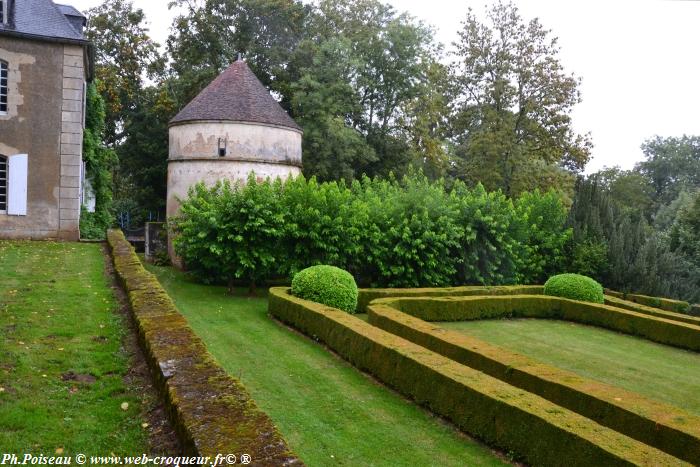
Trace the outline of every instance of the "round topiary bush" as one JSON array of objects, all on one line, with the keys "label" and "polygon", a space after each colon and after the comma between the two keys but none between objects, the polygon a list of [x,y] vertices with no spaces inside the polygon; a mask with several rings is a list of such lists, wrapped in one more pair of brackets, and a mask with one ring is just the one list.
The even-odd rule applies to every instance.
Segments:
[{"label": "round topiary bush", "polygon": [[292,294],[298,297],[340,309],[349,313],[355,313],[358,296],[358,289],[352,274],[342,269],[327,265],[319,265],[307,268],[294,275],[292,282]]},{"label": "round topiary bush", "polygon": [[604,293],[602,285],[593,279],[587,276],[569,273],[553,276],[548,279],[544,286],[544,295],[555,296],[577,300],[598,303],[604,303]]}]

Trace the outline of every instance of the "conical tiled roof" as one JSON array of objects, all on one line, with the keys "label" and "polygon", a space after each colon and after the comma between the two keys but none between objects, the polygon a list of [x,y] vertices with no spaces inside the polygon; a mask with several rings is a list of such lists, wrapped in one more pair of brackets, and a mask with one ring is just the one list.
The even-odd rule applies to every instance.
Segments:
[{"label": "conical tiled roof", "polygon": [[202,91],[170,121],[170,124],[189,121],[214,120],[261,123],[281,126],[301,130],[300,126],[290,117],[257,78],[244,61],[239,59],[232,64]]}]

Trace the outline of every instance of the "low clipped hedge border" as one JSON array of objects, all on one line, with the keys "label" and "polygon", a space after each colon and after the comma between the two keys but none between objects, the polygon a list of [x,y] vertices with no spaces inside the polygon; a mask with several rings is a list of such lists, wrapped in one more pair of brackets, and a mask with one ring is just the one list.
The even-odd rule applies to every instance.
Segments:
[{"label": "low clipped hedge border", "polygon": [[258,408],[241,383],[229,375],[214,360],[199,337],[192,330],[155,277],[144,269],[133,249],[120,230],[109,230],[107,237],[117,275],[128,296],[132,315],[137,327],[141,344],[158,386],[164,397],[169,415],[188,454],[214,457],[218,454],[250,454],[254,465],[304,465],[290,450],[282,436],[267,415]]},{"label": "low clipped hedge border", "polygon": [[408,314],[426,321],[457,321],[514,317],[556,319],[576,322],[600,327],[648,339],[652,341],[694,351],[700,351],[700,326],[657,317],[602,304],[590,303],[542,295],[514,295],[510,296],[417,297],[405,297],[390,299],[393,307]]},{"label": "low clipped hedge border", "polygon": [[689,313],[693,316],[700,316],[700,304],[695,304],[691,306]]},{"label": "low clipped hedge border", "polygon": [[269,312],[278,319],[321,341],[362,370],[368,371],[385,383],[450,420],[463,430],[501,448],[513,451],[532,465],[685,465],[682,461],[668,454],[598,424],[582,416],[533,394],[526,392],[378,328],[342,311],[292,296],[288,288],[276,287],[270,289]]},{"label": "low clipped hedge border", "polygon": [[621,299],[626,300],[646,306],[677,313],[684,313],[688,314],[691,310],[691,306],[688,302],[660,297],[655,297],[638,294],[624,293],[606,289],[605,294]]},{"label": "low clipped hedge border", "polygon": [[371,304],[368,309],[369,323],[463,364],[542,397],[622,433],[694,464],[700,466],[700,418],[672,406],[655,401],[629,391],[582,377],[574,373],[556,368],[466,335],[441,328],[392,308],[389,299]]},{"label": "low clipped hedge border", "polygon": [[359,313],[365,313],[370,302],[376,299],[398,297],[429,297],[452,296],[470,296],[481,295],[486,296],[497,295],[539,295],[543,294],[543,285],[514,285],[512,286],[466,286],[439,288],[393,288],[359,289],[358,305],[357,309]]},{"label": "low clipped hedge border", "polygon": [[700,317],[694,316],[687,314],[668,311],[657,308],[644,305],[623,299],[610,295],[606,295],[604,304],[657,317],[683,322],[700,326]]}]

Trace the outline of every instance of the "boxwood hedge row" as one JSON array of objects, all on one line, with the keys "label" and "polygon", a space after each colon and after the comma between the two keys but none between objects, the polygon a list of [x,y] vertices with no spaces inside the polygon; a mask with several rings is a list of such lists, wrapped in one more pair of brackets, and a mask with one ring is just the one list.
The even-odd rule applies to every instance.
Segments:
[{"label": "boxwood hedge row", "polygon": [[348,186],[343,183],[320,183],[300,177],[286,181],[258,180],[252,173],[245,184],[230,185],[226,180],[209,189],[200,184],[192,188],[181,206],[181,216],[170,223],[176,233],[175,250],[190,271],[205,282],[229,282],[244,280],[252,284],[271,278],[288,277],[309,266],[320,264],[333,265],[349,271],[360,285],[375,287],[402,287],[445,286],[453,284],[486,284],[541,283],[552,274],[561,271],[565,245],[572,232],[564,227],[567,211],[556,193],[526,193],[514,202],[499,192],[488,193],[481,185],[471,190],[459,181],[448,189],[442,182],[431,182],[419,174],[387,180],[365,178]]},{"label": "boxwood hedge row", "polygon": [[700,418],[672,406],[655,401],[629,391],[582,377],[574,373],[553,367],[464,334],[447,330],[399,311],[391,306],[392,300],[383,300],[371,303],[368,309],[369,323],[447,357],[513,385],[539,395],[553,402],[645,443],[658,448],[694,464],[700,464]]},{"label": "boxwood hedge row", "polygon": [[468,367],[367,323],[342,311],[292,296],[287,288],[277,287],[270,289],[269,308],[271,315],[328,345],[333,350],[362,370],[368,371],[386,384],[450,420],[463,430],[500,448],[513,452],[531,465],[606,466],[651,465],[690,465],[677,458],[617,432],[547,400]]},{"label": "boxwood hedge row", "polygon": [[653,297],[645,295],[619,292],[606,289],[605,293],[614,297],[643,305],[648,307],[652,307],[672,312],[689,314],[691,310],[691,305],[686,301],[657,297]]},{"label": "boxwood hedge row", "polygon": [[358,305],[358,312],[363,313],[367,311],[367,306],[372,300],[383,298],[406,297],[447,297],[470,296],[531,295],[541,295],[543,292],[543,286],[537,285],[516,285],[512,286],[467,286],[436,288],[365,288],[359,290]]},{"label": "boxwood hedge row", "polygon": [[668,311],[658,308],[644,305],[610,295],[605,295],[605,304],[620,308],[654,316],[661,318],[670,319],[700,326],[700,316],[694,316],[690,314],[681,313]]},{"label": "boxwood hedge row", "polygon": [[694,351],[700,351],[700,326],[662,318],[601,304],[584,302],[555,297],[539,295],[515,295],[511,296],[483,296],[399,298],[379,300],[373,303],[380,303],[384,300],[390,300],[393,306],[399,310],[426,321],[456,321],[515,317],[532,318],[557,319],[587,324],[645,338],[652,341]]}]

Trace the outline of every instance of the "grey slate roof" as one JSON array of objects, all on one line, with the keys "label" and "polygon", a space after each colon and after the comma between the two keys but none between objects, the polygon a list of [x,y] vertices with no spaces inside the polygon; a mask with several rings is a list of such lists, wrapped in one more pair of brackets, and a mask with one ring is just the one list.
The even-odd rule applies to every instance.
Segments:
[{"label": "grey slate roof", "polygon": [[68,5],[59,4],[55,4],[61,12],[68,20],[71,25],[78,34],[82,35],[83,30],[87,23],[87,19],[82,13],[72,6]]},{"label": "grey slate roof", "polygon": [[72,16],[85,17],[81,12],[74,7],[70,5],[62,4],[55,3],[61,13]]},{"label": "grey slate roof", "polygon": [[[9,21],[5,24],[0,24],[0,35],[6,34],[35,36],[39,38],[85,42],[83,35],[73,27],[59,6],[55,4],[50,0],[9,0]],[[73,11],[79,13],[74,8],[68,7]]]},{"label": "grey slate roof", "polygon": [[218,120],[270,124],[300,130],[302,129],[284,110],[257,78],[244,61],[239,59],[232,64],[203,90],[170,121],[171,124],[189,121]]}]

